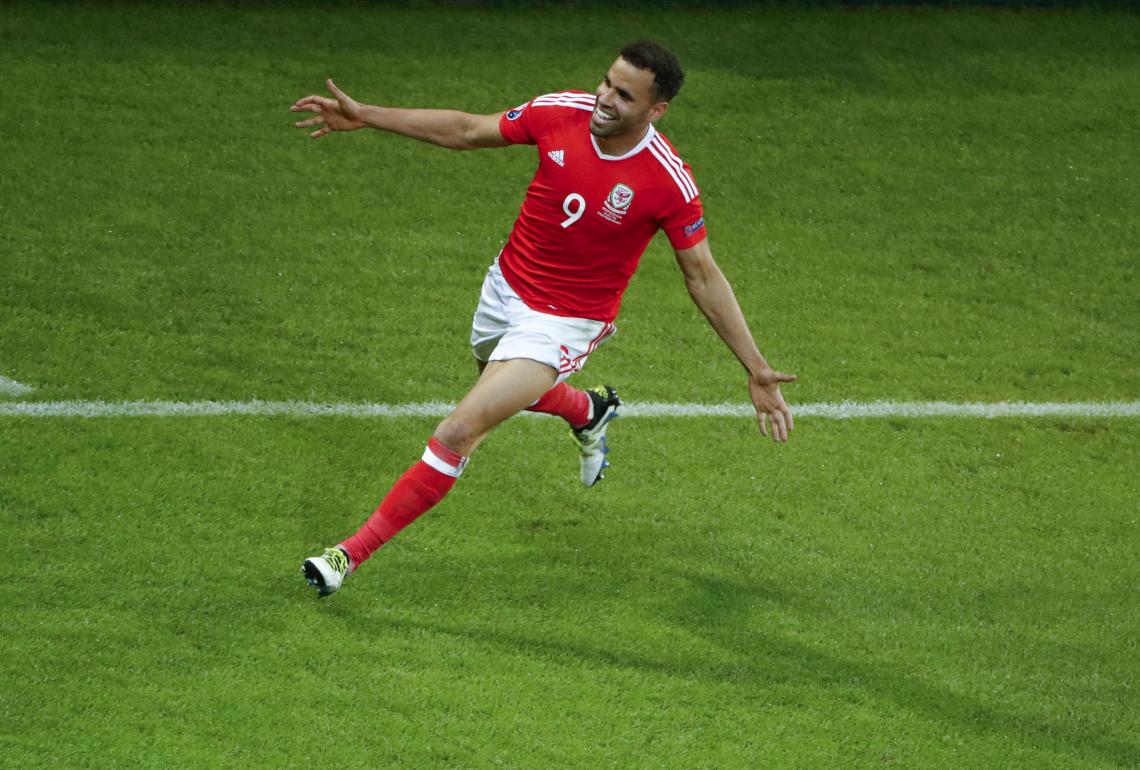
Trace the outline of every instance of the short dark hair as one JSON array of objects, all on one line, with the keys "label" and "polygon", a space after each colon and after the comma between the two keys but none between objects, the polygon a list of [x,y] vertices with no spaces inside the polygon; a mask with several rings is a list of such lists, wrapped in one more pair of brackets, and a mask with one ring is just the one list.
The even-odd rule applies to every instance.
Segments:
[{"label": "short dark hair", "polygon": [[654,75],[654,91],[656,99],[668,102],[679,92],[684,80],[684,73],[675,55],[661,44],[651,40],[641,40],[627,45],[620,51],[620,57],[638,69],[652,71]]}]

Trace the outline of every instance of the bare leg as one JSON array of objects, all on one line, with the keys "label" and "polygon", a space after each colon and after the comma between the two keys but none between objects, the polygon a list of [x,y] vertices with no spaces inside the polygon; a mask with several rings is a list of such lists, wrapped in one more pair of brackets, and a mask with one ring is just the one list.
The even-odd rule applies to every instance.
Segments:
[{"label": "bare leg", "polygon": [[440,423],[433,437],[460,455],[469,456],[490,431],[505,420],[530,406],[554,385],[558,373],[551,367],[529,359],[513,359],[506,361],[495,361],[484,365],[480,378],[452,413]]},{"label": "bare leg", "polygon": [[[379,507],[355,533],[339,545],[350,559],[352,567],[358,566],[387,541],[445,497],[461,473],[468,457],[488,433],[499,424],[531,404],[554,384],[556,373],[553,368],[529,359],[487,363],[480,378],[452,413],[440,423],[421,461],[412,466],[391,488]],[[340,578],[334,576],[329,579],[336,584],[331,590],[338,588]],[[326,581],[322,593],[331,592]]]}]

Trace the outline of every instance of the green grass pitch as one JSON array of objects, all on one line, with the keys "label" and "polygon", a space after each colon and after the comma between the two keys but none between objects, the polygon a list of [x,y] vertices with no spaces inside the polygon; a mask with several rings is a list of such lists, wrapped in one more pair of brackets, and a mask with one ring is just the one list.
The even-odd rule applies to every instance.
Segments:
[{"label": "green grass pitch", "polygon": [[[786,447],[761,440],[750,420],[636,418],[613,425],[614,469],[597,489],[579,487],[573,446],[553,419],[514,419],[485,442],[451,496],[362,568],[335,597],[318,602],[296,572],[302,558],[355,528],[431,435],[433,420],[258,417],[52,419],[0,417],[0,537],[9,572],[0,600],[0,767],[813,768],[1140,768],[1140,525],[1140,424],[1134,419],[801,419]],[[556,88],[592,88],[623,42],[647,34],[672,44],[690,74],[661,127],[696,171],[714,249],[772,363],[801,377],[788,401],[1135,401],[1140,393],[1140,96],[1140,17],[1109,11],[666,9],[306,6],[14,3],[0,13],[0,66],[9,100],[0,144],[0,375],[35,388],[0,400],[287,400],[394,403],[456,400],[473,378],[465,341],[480,279],[511,225],[535,162],[530,148],[458,154],[375,133],[307,141],[287,107],[329,77],[362,101],[495,112]],[[614,382],[629,401],[738,403],[746,398],[740,369],[690,304],[667,246],[659,237],[646,254],[618,322],[621,332],[592,359],[579,383]]]}]

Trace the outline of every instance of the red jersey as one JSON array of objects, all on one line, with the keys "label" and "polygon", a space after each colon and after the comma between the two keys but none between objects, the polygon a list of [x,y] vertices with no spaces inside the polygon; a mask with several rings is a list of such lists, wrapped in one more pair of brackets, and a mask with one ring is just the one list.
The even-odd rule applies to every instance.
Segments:
[{"label": "red jersey", "polygon": [[642,142],[620,157],[603,155],[588,127],[596,96],[584,92],[572,91],[541,96],[501,116],[499,130],[507,142],[537,145],[539,165],[498,263],[507,281],[529,307],[540,312],[610,322],[617,316],[622,296],[650,240],[659,228],[665,231],[674,249],[690,248],[706,236],[698,189],[688,166],[679,157],[670,143],[651,124]]}]

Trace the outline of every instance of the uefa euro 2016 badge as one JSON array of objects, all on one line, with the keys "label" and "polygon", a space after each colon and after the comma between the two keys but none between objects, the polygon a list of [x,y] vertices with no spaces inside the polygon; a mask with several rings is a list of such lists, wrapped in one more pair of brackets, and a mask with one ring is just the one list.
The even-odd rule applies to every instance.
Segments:
[{"label": "uefa euro 2016 badge", "polygon": [[634,197],[634,190],[626,184],[617,183],[612,189],[598,214],[604,218],[616,224],[620,224],[623,216],[627,213]]}]

